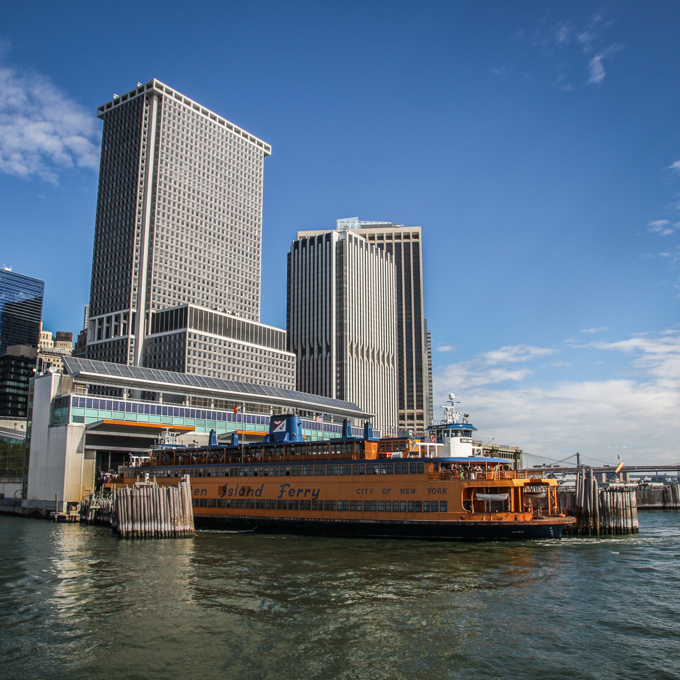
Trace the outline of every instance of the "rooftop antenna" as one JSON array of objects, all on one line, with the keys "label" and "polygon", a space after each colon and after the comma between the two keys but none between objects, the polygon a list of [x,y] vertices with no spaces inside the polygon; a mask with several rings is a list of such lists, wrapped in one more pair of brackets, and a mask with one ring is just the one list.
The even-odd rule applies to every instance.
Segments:
[{"label": "rooftop antenna", "polygon": [[3,265],[3,269],[6,271],[12,271],[12,267],[10,265],[9,267],[4,264]]},{"label": "rooftop antenna", "polygon": [[461,402],[455,400],[455,393],[448,393],[450,405],[441,407],[445,410],[441,421],[442,424],[463,424],[467,423],[467,414],[461,415],[457,410],[455,405]]}]

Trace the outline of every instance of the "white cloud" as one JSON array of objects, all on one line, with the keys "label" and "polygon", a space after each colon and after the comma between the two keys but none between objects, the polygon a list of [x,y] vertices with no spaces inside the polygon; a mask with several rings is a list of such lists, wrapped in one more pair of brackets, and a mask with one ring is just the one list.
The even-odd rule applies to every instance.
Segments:
[{"label": "white cloud", "polygon": [[650,233],[655,233],[661,236],[672,234],[674,231],[674,226],[671,226],[670,220],[662,219],[660,220],[654,220],[649,222],[648,226]]},{"label": "white cloud", "polygon": [[[649,462],[676,462],[680,451],[680,332],[674,329],[656,334],[647,334],[612,343],[590,343],[587,348],[630,356],[629,375],[602,380],[565,381],[547,385],[524,385],[519,382],[533,373],[527,368],[516,371],[509,367],[495,366],[485,370],[485,355],[440,369],[435,377],[435,403],[444,403],[447,393],[454,389],[463,403],[464,411],[471,413],[471,422],[480,429],[479,438],[487,440],[494,436],[496,442],[517,446],[537,456],[560,459],[579,451],[584,456],[609,461],[617,460],[612,448],[627,448],[623,460],[629,464]],[[516,382],[512,387],[495,385],[502,379]]]},{"label": "white cloud", "polygon": [[539,356],[544,356],[554,354],[556,350],[548,348],[542,348],[522,344],[513,346],[506,346],[500,349],[485,353],[483,356],[486,363],[491,365],[506,362],[514,363],[528,361]]},{"label": "white cloud", "polygon": [[602,13],[598,12],[591,17],[585,27],[579,31],[576,37],[579,43],[581,44],[583,52],[587,53],[592,51],[596,42],[599,40],[602,34],[602,29],[601,25],[603,18]]},{"label": "white cloud", "polygon": [[87,112],[60,90],[45,76],[34,73],[20,73],[16,70],[5,66],[0,66],[0,172],[25,177],[36,176],[54,183],[60,169],[78,167],[97,169],[99,161],[98,128],[94,114]]},{"label": "white cloud", "polygon": [[611,57],[614,54],[622,49],[622,45],[615,44],[610,46],[605,50],[594,56],[590,61],[588,66],[589,74],[588,84],[600,84],[604,81],[606,74],[603,63],[602,64],[603,59]]},{"label": "white cloud", "polygon": [[597,328],[581,329],[580,332],[583,333],[596,333],[603,332],[608,330],[608,327],[599,327],[601,328]]},{"label": "white cloud", "polygon": [[669,168],[670,169],[680,172],[680,161],[677,161],[670,165]]},{"label": "white cloud", "polygon": [[447,352],[454,351],[456,348],[454,346],[448,345],[441,345],[436,348],[436,351],[443,352]]},{"label": "white cloud", "polygon": [[489,71],[494,75],[499,76],[507,76],[515,72],[514,66],[510,65],[504,65],[504,66],[493,68]]}]

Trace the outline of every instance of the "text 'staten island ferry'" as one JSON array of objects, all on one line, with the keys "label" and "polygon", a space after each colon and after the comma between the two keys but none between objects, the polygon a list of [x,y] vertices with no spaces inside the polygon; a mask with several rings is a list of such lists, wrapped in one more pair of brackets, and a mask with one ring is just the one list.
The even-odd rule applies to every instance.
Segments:
[{"label": "text 'staten island ferry'", "polygon": [[124,468],[120,476],[111,480],[107,486],[134,485],[143,473],[163,485],[176,484],[178,476],[191,475],[195,528],[337,536],[425,538],[442,540],[560,538],[564,526],[575,521],[558,510],[555,479],[531,478],[526,472],[512,470],[508,460],[473,454],[471,435],[473,427],[466,422],[454,422],[455,415],[430,428],[425,443],[409,438],[372,439],[372,427],[366,423],[363,438],[353,437],[347,421],[341,438],[320,442],[305,442],[301,434],[300,418],[294,415],[272,416],[269,433],[261,443],[239,444],[235,434],[229,446],[218,445],[213,433],[209,446],[196,448],[161,446],[151,451],[150,460],[139,467]]}]

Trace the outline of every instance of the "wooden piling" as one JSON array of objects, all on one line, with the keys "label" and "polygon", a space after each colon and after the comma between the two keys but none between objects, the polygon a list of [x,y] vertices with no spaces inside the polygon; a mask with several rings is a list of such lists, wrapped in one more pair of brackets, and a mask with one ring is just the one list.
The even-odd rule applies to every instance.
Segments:
[{"label": "wooden piling", "polygon": [[[564,532],[582,535],[595,536],[602,534],[623,534],[638,533],[639,527],[636,491],[624,485],[600,489],[591,468],[585,468],[578,473],[574,492],[564,491],[558,492],[558,501],[561,508],[577,516],[577,523],[573,529],[569,529]],[[680,501],[680,492],[677,499]]]},{"label": "wooden piling", "polygon": [[194,535],[193,508],[192,510],[190,479],[186,476],[179,481],[178,486],[159,487],[155,481],[138,483],[133,487],[117,489],[113,500],[111,514],[111,525],[120,538],[173,538],[188,537]]}]

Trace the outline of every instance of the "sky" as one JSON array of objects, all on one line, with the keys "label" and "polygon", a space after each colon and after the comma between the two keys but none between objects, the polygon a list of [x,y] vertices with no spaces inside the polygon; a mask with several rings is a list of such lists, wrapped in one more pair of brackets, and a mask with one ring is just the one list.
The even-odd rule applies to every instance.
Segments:
[{"label": "sky", "polygon": [[526,464],[567,459],[577,452],[591,461],[661,464],[680,461],[680,92],[680,5],[676,2],[484,2],[316,1],[51,3],[28,1],[0,6],[0,264],[45,280],[44,327],[78,332],[89,294],[101,127],[96,107],[154,76],[269,143],[273,154],[265,160],[261,321],[285,328],[286,254],[297,230],[333,228],[337,218],[355,216],[423,227],[425,309],[432,336],[436,416],[452,391],[484,441],[520,446],[527,453]]}]

